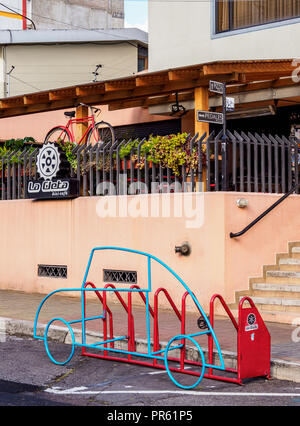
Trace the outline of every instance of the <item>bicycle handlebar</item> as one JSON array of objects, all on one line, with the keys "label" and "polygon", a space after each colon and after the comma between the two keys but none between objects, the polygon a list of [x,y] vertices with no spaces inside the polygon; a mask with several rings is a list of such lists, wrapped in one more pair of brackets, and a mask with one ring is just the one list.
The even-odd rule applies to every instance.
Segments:
[{"label": "bicycle handlebar", "polygon": [[96,111],[94,112],[96,113],[101,112],[101,109],[94,107],[91,106],[83,103],[79,103],[79,104],[75,106],[86,106],[91,109]]}]

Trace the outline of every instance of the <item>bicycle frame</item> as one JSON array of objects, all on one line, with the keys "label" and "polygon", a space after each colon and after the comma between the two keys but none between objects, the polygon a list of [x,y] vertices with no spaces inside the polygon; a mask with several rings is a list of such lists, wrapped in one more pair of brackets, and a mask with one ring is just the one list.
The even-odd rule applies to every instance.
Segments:
[{"label": "bicycle frame", "polygon": [[[93,111],[94,110],[90,107],[91,111],[91,115],[89,116],[84,117],[80,118],[70,118],[67,123],[66,125],[58,126],[62,128],[63,129],[58,139],[60,139],[62,134],[65,132],[69,135],[70,141],[72,143],[76,143],[81,144],[84,140],[86,144],[88,134],[95,126],[96,122],[95,117]],[[78,142],[76,142],[76,137],[75,132],[73,126],[75,124],[83,124],[85,123],[89,123],[88,127],[87,128],[84,132],[84,133]],[[54,126],[50,131],[56,128],[57,126]]]},{"label": "bicycle frame", "polygon": [[78,144],[81,144],[84,140],[86,141],[87,136],[91,129],[93,129],[93,128],[95,124],[95,120],[94,115],[91,116],[79,118],[69,119],[65,128],[69,133],[71,136],[71,140],[74,144],[75,140],[75,133],[73,128],[73,124],[77,124],[90,123],[84,133],[80,140],[79,139]]}]

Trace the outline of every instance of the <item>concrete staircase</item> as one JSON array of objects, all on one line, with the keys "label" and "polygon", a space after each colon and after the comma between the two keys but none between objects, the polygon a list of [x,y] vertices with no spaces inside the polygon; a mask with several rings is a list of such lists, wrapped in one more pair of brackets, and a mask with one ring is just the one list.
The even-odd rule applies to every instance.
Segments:
[{"label": "concrete staircase", "polygon": [[263,268],[263,276],[260,278],[250,278],[249,283],[249,290],[236,292],[236,302],[228,306],[237,314],[238,304],[242,297],[247,296],[251,297],[258,309],[263,319],[267,321],[297,325],[300,325],[300,241],[288,243],[288,253],[280,253],[276,255],[276,265],[265,265]]}]

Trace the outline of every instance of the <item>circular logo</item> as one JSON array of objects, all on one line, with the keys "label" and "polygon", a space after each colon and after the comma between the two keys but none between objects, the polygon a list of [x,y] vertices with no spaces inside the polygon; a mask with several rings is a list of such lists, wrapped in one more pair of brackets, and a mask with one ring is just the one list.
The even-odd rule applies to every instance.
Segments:
[{"label": "circular logo", "polygon": [[256,316],[252,313],[250,313],[247,318],[247,322],[249,325],[253,325],[256,321]]},{"label": "circular logo", "polygon": [[37,170],[41,178],[46,180],[50,180],[55,177],[59,170],[60,160],[60,154],[57,147],[50,143],[44,145],[40,150],[37,156]]}]

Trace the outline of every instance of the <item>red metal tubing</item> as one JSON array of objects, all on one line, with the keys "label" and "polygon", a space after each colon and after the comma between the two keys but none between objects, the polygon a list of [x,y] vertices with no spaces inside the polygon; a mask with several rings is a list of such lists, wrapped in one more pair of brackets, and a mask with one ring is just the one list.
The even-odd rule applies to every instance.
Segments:
[{"label": "red metal tubing", "polygon": [[[103,309],[105,312],[105,316],[103,320],[103,336],[104,340],[107,340],[107,318],[106,313],[110,314],[109,315],[109,323],[110,339],[113,339],[113,319],[111,310],[104,304],[104,302],[103,298],[98,290],[96,290],[95,293],[102,304],[103,305]],[[84,292],[84,316],[86,316],[86,292]],[[98,288],[91,282],[86,282],[84,286],[85,289],[87,286],[91,286],[93,288]],[[85,348],[82,348],[82,355],[86,354],[85,353]]]},{"label": "red metal tubing", "polygon": [[[213,295],[210,301],[210,314],[209,318],[211,326],[214,327],[214,303],[216,299],[219,299],[222,305],[230,319],[231,319],[232,323],[237,331],[238,331],[239,327],[238,324],[235,319],[227,305],[222,296],[218,294],[214,294],[216,295]],[[208,334],[209,355],[209,363],[213,365],[213,346],[214,342],[211,333],[209,336]],[[209,368],[209,374],[212,375],[212,368]]]},{"label": "red metal tubing", "polygon": [[[114,291],[114,292],[122,305],[128,314],[128,308],[124,300],[121,296],[119,292],[118,291]],[[112,284],[107,284],[103,287],[106,289],[110,287],[110,288],[115,289],[117,288]],[[106,291],[103,291],[103,294],[106,294]]]},{"label": "red metal tubing", "polygon": [[243,309],[243,305],[245,301],[249,301],[247,302],[252,306],[250,307],[255,308],[255,305],[253,301],[250,297],[249,297],[246,296],[242,298],[239,303],[239,316],[240,318],[242,307]]},{"label": "red metal tubing", "polygon": [[[135,339],[134,322],[134,318],[132,314],[132,292],[128,292],[128,325],[129,333],[130,351],[133,352],[135,351]],[[146,300],[145,296],[143,292],[136,292],[138,293],[145,304],[146,306]],[[154,312],[150,305],[149,306],[149,311],[152,317],[154,318]],[[132,289],[136,289],[140,290],[140,287],[137,285],[133,285],[129,288]]]},{"label": "red metal tubing", "polygon": [[[154,352],[157,352],[159,349],[159,337],[158,316],[158,296],[162,291],[165,295],[170,304],[174,311],[180,322],[182,321],[182,316],[173,301],[167,290],[163,288],[159,288],[155,293],[154,298],[154,333],[153,337],[154,345],[153,343]],[[153,363],[156,367],[157,361],[155,358]]]},{"label": "red metal tubing", "polygon": [[[121,296],[118,291],[114,291],[115,294],[127,313],[128,315],[128,308],[125,302]],[[107,305],[106,291],[103,291],[103,303],[105,311],[109,309]],[[109,288],[116,289],[116,287],[112,284],[108,284],[104,287],[105,289]],[[113,348],[114,348],[114,342],[110,342],[110,347]]]},{"label": "red metal tubing", "polygon": [[210,322],[213,329],[214,319],[214,303],[215,299],[219,299],[223,307],[230,318],[233,324],[237,331],[238,331],[239,326],[232,313],[228,307],[222,296],[218,294],[214,294],[216,295],[213,295],[210,301]]}]

